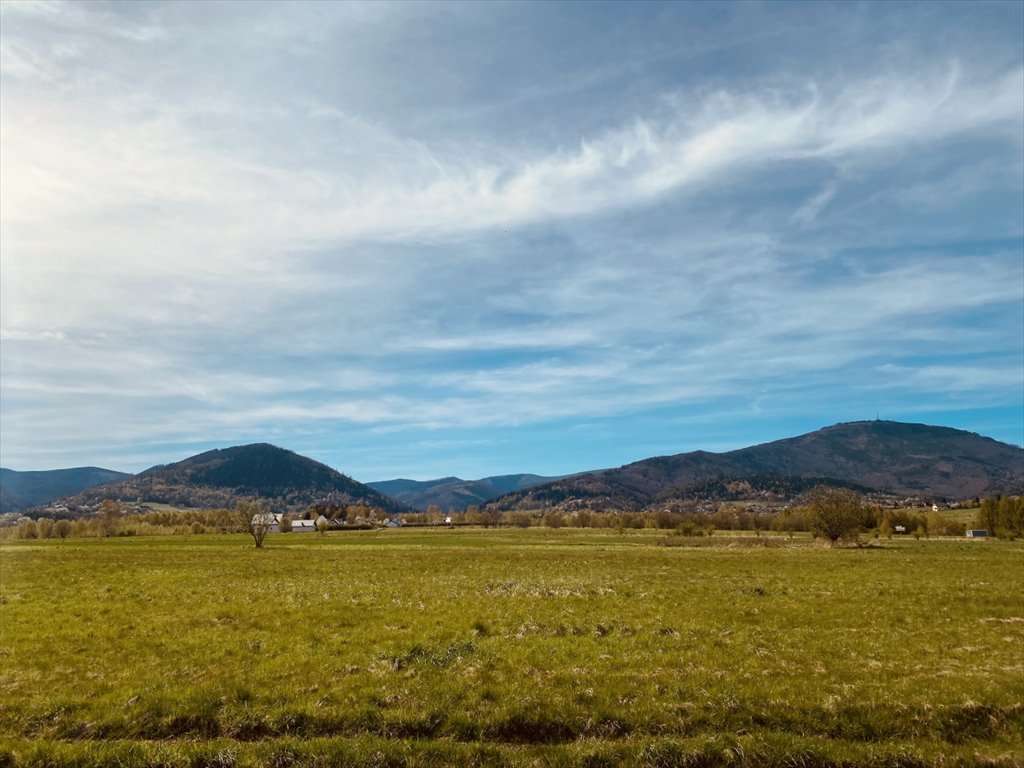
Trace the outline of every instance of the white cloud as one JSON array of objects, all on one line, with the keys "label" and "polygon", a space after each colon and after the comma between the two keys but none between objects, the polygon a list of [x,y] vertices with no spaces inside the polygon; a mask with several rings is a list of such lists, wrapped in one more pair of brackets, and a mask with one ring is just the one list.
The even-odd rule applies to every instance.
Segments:
[{"label": "white cloud", "polygon": [[822,190],[804,202],[791,218],[795,222],[805,226],[811,224],[818,216],[821,212],[835,197],[838,191],[838,185],[835,181],[827,183]]},{"label": "white cloud", "polygon": [[888,388],[900,388],[917,392],[926,391],[944,393],[987,392],[996,389],[1015,389],[1024,393],[1024,372],[1020,367],[1011,365],[1000,366],[944,365],[927,365],[911,367],[888,363],[879,367],[880,380],[878,386]]},{"label": "white cloud", "polygon": [[[431,111],[452,135],[420,134],[386,112],[359,112],[356,85],[371,93],[396,6],[301,6],[296,15],[239,15],[218,6],[222,24],[200,24],[183,5],[143,6],[135,16],[93,5],[5,4],[0,122],[0,333],[3,339],[4,443],[23,446],[58,440],[62,429],[110,430],[125,446],[150,436],[249,435],[323,421],[369,426],[483,426],[615,413],[745,392],[763,380],[826,374],[948,343],[950,354],[1000,354],[1012,333],[959,321],[987,307],[1005,307],[1021,297],[1018,262],[1000,246],[986,246],[967,264],[949,246],[902,248],[957,222],[944,214],[960,196],[1020,186],[1004,169],[1021,164],[1024,76],[1019,61],[925,60],[897,69],[856,70],[851,78],[782,75],[647,85],[646,107],[610,126],[591,109],[577,124],[600,129],[545,129],[543,114],[575,88],[594,87],[602,78],[533,84],[515,94],[489,93]],[[533,105],[542,141],[511,141],[501,127],[461,134],[450,114],[503,115],[498,103]],[[899,186],[880,184],[882,170],[927,154],[942,171]],[[892,202],[939,215],[906,231],[882,209]],[[884,241],[900,254],[881,266],[845,252]],[[344,70],[324,67],[318,57],[340,39],[353,39]],[[978,148],[982,162],[949,160],[944,148],[960,143]],[[954,390],[982,376],[945,377]]]}]

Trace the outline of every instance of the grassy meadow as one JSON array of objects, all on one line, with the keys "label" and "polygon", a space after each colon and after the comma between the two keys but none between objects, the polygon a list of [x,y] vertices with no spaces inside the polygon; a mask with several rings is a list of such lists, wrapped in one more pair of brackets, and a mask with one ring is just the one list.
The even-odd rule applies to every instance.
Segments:
[{"label": "grassy meadow", "polygon": [[1015,542],[898,539],[872,547],[829,549],[805,539],[735,537],[692,540],[651,530],[406,530],[274,535],[257,551],[249,537],[208,535],[3,542],[0,552],[0,765],[165,766],[614,766],[828,766],[1024,765],[1024,546]]}]

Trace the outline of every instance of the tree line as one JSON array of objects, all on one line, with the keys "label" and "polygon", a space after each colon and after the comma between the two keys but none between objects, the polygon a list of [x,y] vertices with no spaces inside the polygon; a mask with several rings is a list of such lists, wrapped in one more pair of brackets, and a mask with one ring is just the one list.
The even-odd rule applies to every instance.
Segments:
[{"label": "tree line", "polygon": [[[475,506],[444,514],[434,505],[425,512],[403,515],[406,525],[445,525],[495,527],[599,528],[620,530],[655,529],[676,531],[684,535],[702,535],[717,531],[746,531],[790,534],[808,532],[834,542],[860,534],[890,537],[897,534],[963,536],[968,525],[939,513],[883,508],[864,504],[854,490],[838,488],[823,488],[809,493],[803,505],[766,512],[723,503],[715,512],[656,509],[639,512],[592,511],[584,509],[571,512],[557,510],[511,511]],[[118,502],[105,500],[96,514],[78,519],[23,519],[15,526],[2,529],[3,538],[36,539],[149,535],[183,535],[251,532],[252,516],[270,511],[258,502],[245,499],[232,508],[125,511]],[[1024,496],[986,498],[981,501],[975,525],[1000,538],[1024,538]],[[314,504],[281,520],[281,530],[287,531],[291,520],[324,518],[337,525],[374,527],[389,519],[383,510],[363,505]]]},{"label": "tree line", "polygon": [[1001,538],[1024,538],[1024,496],[1007,496],[1003,497],[987,498],[980,503],[978,526],[987,530],[992,534]]},{"label": "tree line", "polygon": [[[158,535],[190,535],[212,533],[251,533],[253,516],[270,513],[269,507],[262,501],[243,499],[234,506],[205,509],[126,510],[118,501],[104,500],[95,514],[74,519],[54,519],[43,516],[37,519],[22,518],[15,526],[0,530],[2,538],[36,539]],[[365,505],[332,505],[316,504],[298,512],[283,516],[280,529],[288,531],[292,520],[305,519],[315,520],[322,515],[341,524],[355,525],[360,521],[371,527],[387,520],[387,514],[381,509]]]}]

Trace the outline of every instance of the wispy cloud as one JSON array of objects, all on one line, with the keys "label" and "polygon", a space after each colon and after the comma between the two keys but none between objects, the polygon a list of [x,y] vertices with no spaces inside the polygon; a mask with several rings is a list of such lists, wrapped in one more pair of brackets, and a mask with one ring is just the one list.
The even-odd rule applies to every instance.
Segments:
[{"label": "wispy cloud", "polygon": [[[105,440],[113,463],[138,451],[275,436],[285,441],[333,430],[339,444],[321,457],[380,467],[343,438],[353,432],[384,450],[444,429],[540,428],[574,419],[628,418],[651,409],[713,407],[726,418],[753,411],[724,400],[756,400],[759,415],[791,408],[841,415],[845,404],[885,396],[903,405],[960,392],[1015,408],[1021,394],[1011,373],[1022,357],[1021,271],[1024,68],[1020,48],[998,25],[976,32],[989,46],[965,45],[935,57],[924,43],[868,67],[849,65],[886,46],[884,38],[852,38],[851,60],[765,70],[788,35],[808,36],[801,16],[781,7],[769,34],[759,34],[740,7],[723,31],[685,49],[624,40],[618,58],[577,41],[576,59],[530,60],[521,79],[486,50],[505,43],[496,28],[540,30],[559,9],[514,6],[451,8],[453,33],[418,8],[379,4],[261,6],[246,15],[229,6],[210,6],[216,25],[190,4],[115,6],[39,2],[3,4],[0,167],[0,342],[4,461],[100,462]],[[831,9],[819,24],[849,30],[841,17],[854,9]],[[392,54],[414,27],[412,54],[403,64]],[[676,30],[710,24],[694,7]],[[720,50],[735,52],[733,70],[720,63]],[[644,35],[662,34],[651,19]]]},{"label": "wispy cloud", "polygon": [[824,188],[801,205],[793,215],[792,220],[797,223],[803,225],[807,225],[813,222],[821,212],[835,197],[838,191],[838,184],[833,181],[826,184]]}]

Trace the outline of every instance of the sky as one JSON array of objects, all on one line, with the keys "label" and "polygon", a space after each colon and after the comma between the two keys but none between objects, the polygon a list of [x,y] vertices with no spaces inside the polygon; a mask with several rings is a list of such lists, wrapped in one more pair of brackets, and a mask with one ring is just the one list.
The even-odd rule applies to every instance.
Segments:
[{"label": "sky", "polygon": [[518,473],[564,474],[697,449],[721,451],[792,436],[839,422],[879,418],[950,426],[1024,444],[1024,3],[370,3],[56,2],[20,0],[0,3],[0,465],[20,471],[91,465],[132,472],[218,447],[265,441],[317,459],[361,481]]}]

